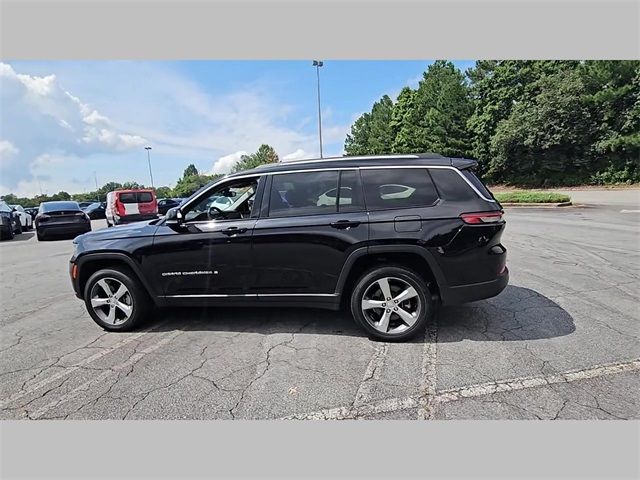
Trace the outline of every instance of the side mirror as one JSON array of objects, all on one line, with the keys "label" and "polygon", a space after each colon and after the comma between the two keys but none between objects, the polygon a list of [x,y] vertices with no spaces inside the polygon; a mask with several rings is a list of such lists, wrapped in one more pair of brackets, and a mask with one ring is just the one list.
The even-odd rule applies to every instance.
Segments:
[{"label": "side mirror", "polygon": [[167,211],[165,218],[165,224],[171,228],[179,228],[182,224],[184,219],[182,213],[178,207],[173,207]]}]

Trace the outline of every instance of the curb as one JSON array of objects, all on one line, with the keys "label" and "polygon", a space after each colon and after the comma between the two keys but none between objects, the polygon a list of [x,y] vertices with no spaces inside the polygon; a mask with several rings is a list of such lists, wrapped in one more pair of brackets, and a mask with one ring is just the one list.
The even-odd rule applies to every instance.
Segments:
[{"label": "curb", "polygon": [[537,208],[541,207],[545,208],[566,207],[573,205],[571,201],[567,202],[553,203],[528,203],[514,202],[510,202],[500,203],[504,207],[515,207],[519,208],[526,207],[533,207]]}]

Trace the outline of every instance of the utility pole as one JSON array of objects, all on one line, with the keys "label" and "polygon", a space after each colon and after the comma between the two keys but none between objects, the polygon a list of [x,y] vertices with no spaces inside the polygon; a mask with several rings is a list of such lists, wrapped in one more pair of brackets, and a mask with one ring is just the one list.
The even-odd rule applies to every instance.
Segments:
[{"label": "utility pole", "polygon": [[153,148],[150,146],[144,146],[145,150],[147,150],[148,158],[148,163],[150,176],[151,182],[151,188],[154,188],[154,185],[152,171],[150,157],[150,150]]},{"label": "utility pole", "polygon": [[319,70],[323,65],[323,61],[313,60],[313,64],[316,68],[317,78],[317,92],[318,114],[319,141],[320,153],[320,158],[323,158],[322,133],[321,110],[320,87],[320,83]]},{"label": "utility pole", "polygon": [[98,186],[97,177],[96,171],[92,172],[94,173],[94,179],[95,183],[96,191],[98,190]]}]

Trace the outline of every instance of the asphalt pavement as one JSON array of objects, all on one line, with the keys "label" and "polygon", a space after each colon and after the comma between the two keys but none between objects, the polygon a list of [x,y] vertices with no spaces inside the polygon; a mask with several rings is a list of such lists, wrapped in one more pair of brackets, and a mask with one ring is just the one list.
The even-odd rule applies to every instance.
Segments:
[{"label": "asphalt pavement", "polygon": [[[134,333],[106,333],[90,319],[82,303],[73,294],[68,276],[68,262],[73,250],[71,240],[38,242],[33,232],[22,233],[15,240],[0,242],[0,418],[139,419],[275,419],[280,418],[453,419],[640,419],[640,347],[639,336],[640,210],[638,190],[614,191],[579,196],[582,207],[543,209],[516,208],[506,210],[507,228],[502,241],[509,251],[510,285],[496,298],[443,309],[421,337],[404,344],[375,342],[367,338],[346,313],[296,308],[246,309],[159,309]],[[94,229],[104,227],[104,221],[94,221]]]}]

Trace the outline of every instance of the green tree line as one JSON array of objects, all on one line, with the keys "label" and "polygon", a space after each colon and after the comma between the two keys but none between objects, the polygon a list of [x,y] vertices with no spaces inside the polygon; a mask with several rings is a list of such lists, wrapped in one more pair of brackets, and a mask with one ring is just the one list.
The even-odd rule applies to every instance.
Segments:
[{"label": "green tree line", "polygon": [[439,60],[429,66],[415,90],[405,86],[394,102],[387,94],[355,121],[345,141],[346,155],[435,152],[446,156],[478,159],[480,172],[488,182],[530,186],[547,186],[593,184],[636,183],[640,181],[640,61],[477,61],[474,67],[463,73],[448,61]]},{"label": "green tree line", "polygon": [[[119,183],[115,182],[109,182],[94,191],[73,194],[63,191],[50,195],[39,195],[32,197],[19,197],[11,193],[2,196],[3,200],[10,204],[19,204],[25,207],[37,207],[40,203],[50,201],[72,200],[80,202],[85,201],[106,201],[107,193],[116,190],[146,188],[145,185],[134,182]],[[174,188],[163,186],[155,188],[157,198],[183,198],[188,197],[205,185],[221,177],[223,175],[211,175],[200,173],[194,164],[190,164],[185,169],[182,176],[178,180]],[[250,169],[266,163],[277,163],[279,158],[274,148],[266,144],[262,144],[255,153],[244,155],[239,160],[232,168],[231,173]]]}]

